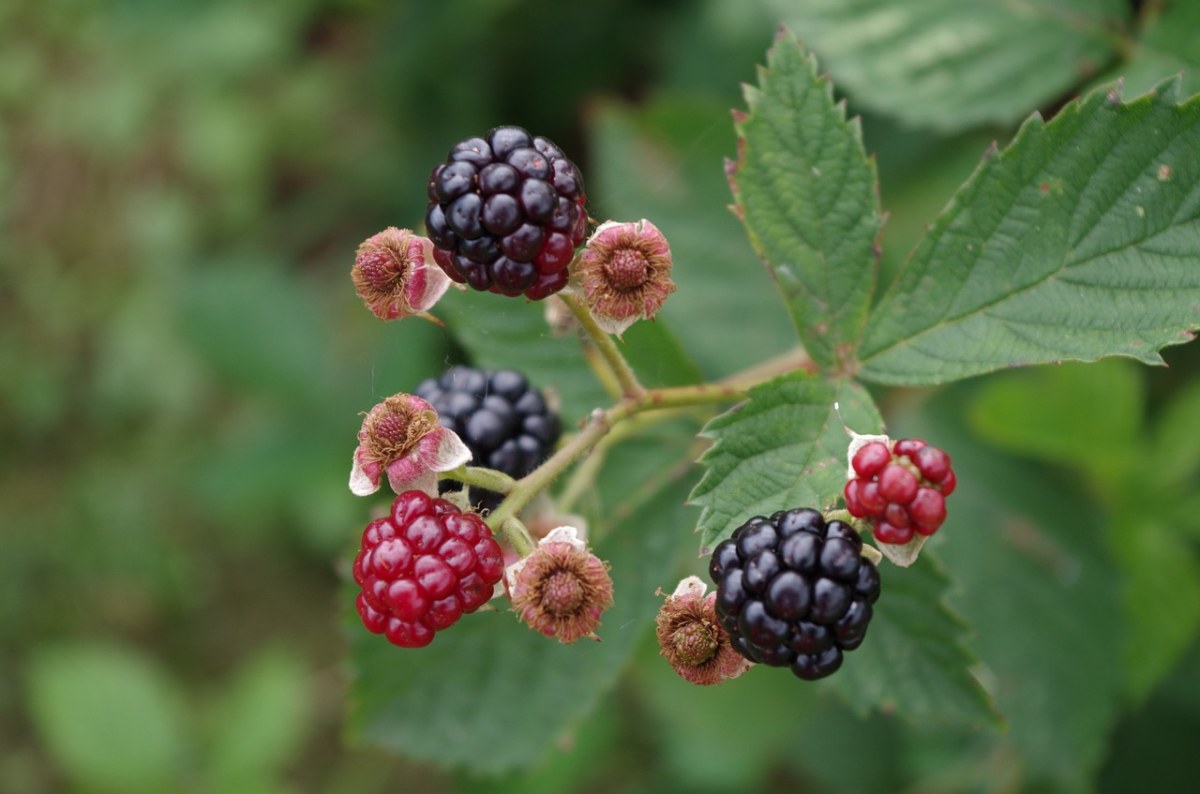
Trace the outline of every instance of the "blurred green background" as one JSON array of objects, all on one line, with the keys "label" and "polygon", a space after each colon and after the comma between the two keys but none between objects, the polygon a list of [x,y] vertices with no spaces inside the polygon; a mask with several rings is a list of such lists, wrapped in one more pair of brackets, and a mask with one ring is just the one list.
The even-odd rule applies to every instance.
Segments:
[{"label": "blurred green background", "polygon": [[[48,792],[719,791],[1060,790],[1023,770],[1010,744],[852,714],[822,690],[780,693],[776,678],[761,675],[711,693],[681,688],[648,641],[618,689],[537,768],[485,781],[343,742],[346,643],[340,595],[346,552],[364,523],[364,507],[345,487],[360,412],[462,357],[445,332],[427,323],[379,324],[356,299],[347,276],[357,242],[388,225],[420,227],[427,172],[452,142],[502,123],[520,124],[558,141],[583,167],[595,217],[613,208],[657,220],[679,251],[714,251],[752,265],[754,256],[730,214],[721,160],[735,152],[730,116],[789,3],[761,1],[345,0],[42,2],[0,3],[0,792]],[[1199,357],[1194,345],[1168,351],[1169,371],[1102,364],[1081,387],[1071,375],[1001,387],[876,395],[901,428],[941,421],[972,444],[1036,473],[1090,506],[1087,520],[1108,526],[1139,517],[1146,492],[1162,503],[1163,543],[1184,543],[1184,579],[1192,575],[1198,522]],[[1095,736],[1094,768],[1044,778],[1110,790],[1180,772],[1176,751],[1200,743],[1194,605],[1185,604],[1182,636]],[[884,267],[889,274],[991,141],[1011,135],[1009,124],[938,134],[866,114],[866,149],[877,153],[888,220]],[[1113,395],[1118,434],[1104,455],[1010,436],[1003,412],[1075,386],[1082,395]],[[728,349],[698,363],[710,374],[736,369],[742,356]],[[1148,449],[1173,455],[1169,477],[1143,471]],[[630,151],[663,169],[631,175]],[[755,333],[770,335],[788,326],[782,311]]]}]

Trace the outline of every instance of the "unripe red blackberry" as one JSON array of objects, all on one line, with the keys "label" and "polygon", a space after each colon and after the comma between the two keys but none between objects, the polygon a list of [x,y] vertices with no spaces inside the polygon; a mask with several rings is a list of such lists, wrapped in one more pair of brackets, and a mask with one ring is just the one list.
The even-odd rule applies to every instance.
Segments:
[{"label": "unripe red blackberry", "polygon": [[844,495],[848,511],[857,518],[866,518],[871,522],[876,539],[883,543],[903,545],[912,541],[915,535],[933,535],[946,518],[945,499],[955,490],[956,482],[949,455],[919,439],[909,438],[887,444],[883,441],[870,441],[856,451],[850,462],[855,475],[845,484]]},{"label": "unripe red blackberry", "polygon": [[854,529],[842,521],[826,522],[819,511],[802,508],[751,518],[714,549],[708,572],[717,586],[716,616],[731,636],[733,647],[747,659],[772,666],[789,666],[795,675],[808,681],[830,675],[841,666],[843,653],[857,648],[863,640],[880,590],[879,574],[873,563],[861,555],[862,540]]},{"label": "unripe red blackberry", "polygon": [[464,614],[474,611],[489,600],[504,571],[503,555],[489,528],[476,513],[464,513],[447,501],[430,497],[421,490],[403,492],[395,499],[389,516],[370,522],[364,531],[360,549],[353,564],[353,576],[361,589],[355,605],[367,630],[384,635],[396,646],[412,648],[430,644],[436,632],[453,625]]},{"label": "unripe red blackberry", "polygon": [[569,279],[568,266],[587,231],[586,197],[580,172],[555,144],[543,137],[534,137],[521,127],[507,126],[493,129],[483,137],[468,138],[452,147],[445,161],[433,168],[428,185],[427,232],[434,245],[434,260],[450,278],[473,288],[539,300],[562,289]]},{"label": "unripe red blackberry", "polygon": [[[442,426],[457,434],[472,453],[472,465],[495,469],[518,479],[533,471],[552,453],[561,433],[559,417],[548,405],[542,393],[532,386],[523,375],[513,370],[486,371],[464,366],[454,366],[436,379],[427,379],[417,386],[415,393],[432,405]],[[500,494],[473,487],[468,494],[472,504],[493,510],[500,501]],[[455,487],[448,481],[442,481],[443,488]]]}]

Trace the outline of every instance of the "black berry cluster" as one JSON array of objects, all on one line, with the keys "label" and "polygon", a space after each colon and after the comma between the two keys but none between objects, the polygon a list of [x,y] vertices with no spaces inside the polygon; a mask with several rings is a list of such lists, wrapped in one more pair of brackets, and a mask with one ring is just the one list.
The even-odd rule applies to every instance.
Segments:
[{"label": "black berry cluster", "polygon": [[873,563],[861,555],[862,541],[857,532],[846,523],[834,520],[827,523],[817,510],[800,508],[752,518],[714,549],[708,570],[717,587],[716,616],[731,636],[734,649],[752,661],[772,666],[789,666],[795,675],[808,681],[830,675],[841,666],[844,652],[857,648],[863,640],[880,590],[879,574]]},{"label": "black berry cluster", "polygon": [[[437,412],[441,424],[458,435],[472,452],[472,465],[496,469],[518,479],[537,468],[552,452],[561,432],[558,416],[548,405],[542,394],[521,374],[512,370],[485,371],[465,366],[454,366],[435,379],[427,379],[417,386],[415,394],[430,403]],[[471,502],[492,510],[500,501],[499,494],[472,487],[469,495]]]},{"label": "black berry cluster", "polygon": [[538,300],[562,289],[569,279],[568,266],[587,232],[584,186],[578,169],[555,144],[543,137],[534,137],[521,127],[507,126],[493,129],[485,136],[466,139],[452,147],[445,161],[433,168],[428,185],[427,233],[434,244],[434,259],[449,277],[472,288]]}]

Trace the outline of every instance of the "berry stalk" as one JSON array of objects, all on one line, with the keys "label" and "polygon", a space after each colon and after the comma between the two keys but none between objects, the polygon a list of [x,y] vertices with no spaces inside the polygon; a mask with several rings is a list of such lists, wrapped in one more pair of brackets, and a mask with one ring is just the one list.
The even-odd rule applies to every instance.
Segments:
[{"label": "berry stalk", "polygon": [[470,486],[474,486],[505,495],[510,492],[517,481],[503,472],[493,469],[481,467],[472,467],[464,465],[441,474],[439,478],[455,480]]},{"label": "berry stalk", "polygon": [[608,333],[599,327],[587,307],[570,294],[562,294],[560,296],[576,318],[608,365],[620,387],[623,398],[633,398],[642,395],[646,390],[639,382],[636,375]]},{"label": "berry stalk", "polygon": [[622,421],[644,412],[734,401],[746,398],[745,390],[730,386],[701,384],[692,386],[643,390],[640,395],[624,398],[608,410],[595,409],[581,430],[538,468],[515,483],[502,503],[487,519],[489,526],[496,532],[504,521],[515,516],[537,493],[546,488],[567,468],[588,452]]}]

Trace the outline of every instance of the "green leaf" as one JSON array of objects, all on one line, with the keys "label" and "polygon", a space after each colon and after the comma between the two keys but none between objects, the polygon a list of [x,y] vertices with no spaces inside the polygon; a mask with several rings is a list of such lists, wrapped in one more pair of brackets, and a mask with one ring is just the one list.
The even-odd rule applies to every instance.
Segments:
[{"label": "green leaf", "polygon": [[545,319],[546,303],[501,299],[489,293],[452,291],[437,307],[439,316],[443,317],[459,341],[471,355],[473,364],[488,368],[519,368],[537,388],[553,390],[559,396],[565,428],[597,407],[607,405],[610,401],[586,364],[579,342],[574,333],[558,336],[553,334]]},{"label": "green leaf", "polygon": [[314,372],[314,360],[326,366],[335,360],[328,352],[332,336],[327,315],[314,291],[281,267],[259,261],[222,263],[190,268],[179,286],[179,324],[183,337],[215,373],[238,388],[259,391],[276,398],[321,404],[332,389],[320,372]]},{"label": "green leaf", "polygon": [[1167,82],[1154,94],[1123,105],[1114,93],[1097,92],[1064,108],[1051,122],[1030,118],[1007,149],[986,159],[940,217],[872,314],[860,353],[862,378],[896,384],[935,384],[1011,366],[1122,355],[1153,364],[1161,363],[1158,349],[1190,340],[1200,319],[1200,195],[1200,98],[1176,104],[1177,82]]},{"label": "green leaf", "polygon": [[[690,502],[703,508],[697,528],[704,548],[711,548],[750,517],[803,506],[822,508],[832,505],[840,496],[846,480],[846,451],[849,440],[844,424],[859,433],[880,433],[883,424],[868,393],[853,382],[823,380],[795,372],[753,388],[748,401],[711,420],[701,433],[715,442],[699,460],[708,469],[691,494]],[[835,412],[834,404],[839,403],[841,415]]]},{"label": "green leaf", "polygon": [[79,644],[43,651],[32,658],[28,674],[30,711],[37,730],[56,762],[80,785],[95,789],[129,792],[155,792],[173,789],[172,783],[182,780],[185,748],[181,703],[173,684],[151,660],[123,647]]},{"label": "green leaf", "polygon": [[[690,353],[706,379],[715,380],[747,366],[747,350],[764,359],[795,346],[791,322],[784,311],[764,311],[776,298],[770,279],[745,245],[739,223],[726,208],[729,187],[721,163],[736,144],[728,119],[728,104],[699,100],[661,97],[638,109],[602,104],[594,115],[589,132],[594,167],[589,175],[589,200],[600,206],[592,214],[622,220],[651,219],[669,240],[673,259],[673,277],[679,286],[660,311],[659,320],[680,331],[680,344]],[[719,333],[695,332],[714,327],[715,318],[752,318],[753,322],[722,322]],[[625,350],[632,351],[630,333],[644,324],[640,322],[627,332]]]},{"label": "green leaf", "polygon": [[947,601],[973,628],[967,647],[981,658],[979,673],[1009,729],[997,752],[1016,753],[1027,780],[1022,790],[1087,791],[1106,746],[1125,687],[1125,670],[1121,660],[1126,627],[1120,606],[1121,573],[1111,559],[1100,527],[1105,519],[1092,500],[1071,489],[1066,483],[1032,473],[1027,461],[1016,460],[971,438],[960,421],[962,390],[944,392],[926,404],[921,421],[905,423],[914,434],[932,440],[952,454],[959,486],[948,502],[948,519],[930,544],[955,580]]},{"label": "green leaf", "polygon": [[1128,457],[1136,453],[1135,446],[1140,443],[1143,397],[1141,374],[1134,363],[1125,360],[1112,360],[1090,365],[1069,364],[1054,368],[1042,368],[1003,374],[988,380],[973,397],[969,412],[972,427],[992,444],[1007,450],[1052,462],[1077,466],[1089,472],[1104,472],[1123,467]]},{"label": "green leaf", "polygon": [[834,102],[830,81],[818,75],[816,61],[786,32],[769,52],[767,67],[759,70],[759,87],[745,87],[748,113],[737,116],[738,160],[730,178],[736,211],[783,294],[801,339],[811,358],[824,368],[839,368],[850,358],[863,330],[877,269],[877,242],[882,223],[874,163],[865,156],[858,119],[847,122],[844,104]]},{"label": "green leaf", "polygon": [[531,766],[591,711],[598,698],[612,686],[640,640],[650,631],[661,600],[654,592],[669,585],[682,540],[687,540],[678,516],[688,469],[678,467],[679,438],[670,445],[654,441],[622,444],[610,451],[609,467],[618,473],[641,466],[656,469],[660,479],[651,490],[620,494],[591,525],[598,556],[610,562],[616,599],[598,632],[604,641],[562,645],[520,624],[502,599],[495,602],[501,611],[470,614],[419,653],[396,648],[381,637],[367,634],[351,610],[354,680],[351,692],[351,734],[415,758],[490,774]]},{"label": "green leaf", "polygon": [[946,606],[945,599],[951,580],[927,553],[919,563],[907,568],[884,565],[881,570],[882,592],[864,644],[846,656],[841,670],[829,681],[859,713],[875,710],[894,712],[915,725],[949,724],[979,726],[994,725],[998,720],[989,696],[969,670],[979,661],[964,649],[965,623]]},{"label": "green leaf", "polygon": [[1129,19],[1129,4],[1120,0],[979,0],[972,2],[953,0],[808,0],[802,3],[772,0],[768,3],[817,53],[837,83],[857,102],[879,113],[896,116],[909,125],[934,127],[947,133],[984,123],[1010,124],[1033,108],[1046,104],[1065,94],[1084,77],[1113,60],[1121,43],[1117,30]]},{"label": "green leaf", "polygon": [[1117,516],[1111,534],[1111,544],[1125,576],[1121,605],[1129,625],[1129,633],[1123,648],[1131,693],[1136,701],[1144,700],[1177,663],[1196,638],[1196,631],[1200,624],[1200,562],[1193,544],[1188,543],[1180,527],[1171,524],[1152,504],[1142,512],[1132,510]]},{"label": "green leaf", "polygon": [[1143,392],[1141,373],[1131,361],[1113,360],[1095,364],[1042,368],[995,377],[982,385],[971,402],[969,416],[973,427],[995,446],[1036,458],[1077,467],[1087,475],[1097,500],[1112,512],[1100,526],[1125,579],[1120,601],[1130,628],[1123,648],[1131,693],[1142,700],[1186,650],[1200,621],[1200,562],[1184,536],[1186,528],[1173,521],[1170,512],[1180,501],[1179,482],[1191,491],[1189,460],[1197,460],[1196,443],[1200,415],[1195,406],[1196,394],[1186,391],[1167,408],[1158,427],[1171,429],[1159,438],[1157,454],[1151,454],[1142,428]]},{"label": "green leaf", "polygon": [[208,769],[217,790],[244,790],[246,786],[268,781],[300,750],[310,725],[309,713],[313,704],[305,673],[299,662],[292,656],[272,650],[255,656],[240,669],[220,697],[215,709]]},{"label": "green leaf", "polygon": [[1177,394],[1165,408],[1155,427],[1152,457],[1155,470],[1161,472],[1161,482],[1189,491],[1200,472],[1200,445],[1195,442],[1200,436],[1200,378],[1195,378]]},{"label": "green leaf", "polygon": [[1166,8],[1144,13],[1149,19],[1128,59],[1106,74],[1105,83],[1119,77],[1124,81],[1126,95],[1138,95],[1151,89],[1164,78],[1174,74],[1180,74],[1183,95],[1190,95],[1200,88],[1195,76],[1200,67],[1200,5],[1192,0],[1175,0],[1166,4]]}]

